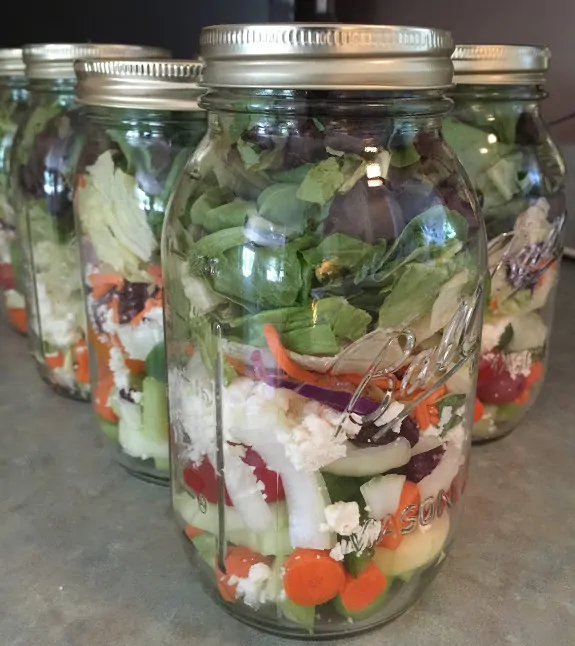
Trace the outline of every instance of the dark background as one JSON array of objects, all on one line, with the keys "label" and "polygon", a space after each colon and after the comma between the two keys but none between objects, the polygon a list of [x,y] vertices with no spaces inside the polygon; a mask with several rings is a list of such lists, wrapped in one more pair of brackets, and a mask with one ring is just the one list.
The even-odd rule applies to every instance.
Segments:
[{"label": "dark background", "polygon": [[[571,63],[575,58],[575,0],[484,0],[480,3],[469,0],[158,0],[98,0],[82,3],[77,0],[62,0],[30,3],[18,0],[10,4],[10,14],[3,12],[4,23],[0,33],[0,47],[17,46],[27,42],[121,42],[163,46],[171,49],[175,57],[191,58],[197,55],[197,39],[202,26],[227,22],[328,21],[404,24],[427,26],[441,26],[451,30],[458,42],[523,42],[549,45],[554,52],[548,86],[551,96],[545,107],[547,118],[553,120],[575,110],[575,74]],[[575,119],[556,127],[556,135],[564,141],[575,142]]]}]

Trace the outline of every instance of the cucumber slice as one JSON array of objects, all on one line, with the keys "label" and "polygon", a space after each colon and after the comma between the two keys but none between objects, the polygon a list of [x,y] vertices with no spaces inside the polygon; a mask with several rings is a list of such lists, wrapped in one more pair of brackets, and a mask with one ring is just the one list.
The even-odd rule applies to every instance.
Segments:
[{"label": "cucumber slice", "polygon": [[522,411],[522,407],[514,403],[501,405],[496,407],[495,418],[495,422],[505,422],[514,419],[520,415]]},{"label": "cucumber slice", "polygon": [[[270,510],[276,520],[275,529],[264,533],[255,533],[247,529],[239,513],[232,507],[226,507],[226,537],[228,542],[244,546],[265,555],[282,555],[290,553],[293,549],[290,540],[288,526],[288,517],[285,502],[269,504]],[[174,494],[173,501],[173,506],[185,522],[212,534],[217,535],[219,528],[218,510],[217,505],[198,500],[186,493]]]},{"label": "cucumber slice", "polygon": [[341,458],[327,465],[323,470],[336,475],[361,477],[378,475],[400,467],[408,463],[411,457],[411,448],[409,442],[404,437],[399,438],[390,444],[359,449],[349,443],[346,457]]},{"label": "cucumber slice", "polygon": [[374,550],[372,547],[368,547],[360,553],[355,552],[344,555],[344,564],[349,574],[355,578],[361,575],[369,565],[374,554]]},{"label": "cucumber slice", "polygon": [[546,341],[548,333],[547,327],[540,315],[534,312],[532,312],[512,320],[513,336],[507,348],[508,352],[519,352],[542,346]]},{"label": "cucumber slice", "polygon": [[404,536],[402,541],[397,549],[391,550],[384,548],[375,548],[373,560],[377,567],[386,575],[400,576],[434,562],[441,553],[449,532],[450,523],[448,513],[444,512],[442,516],[436,519],[429,525],[424,528],[420,526],[413,532]]},{"label": "cucumber slice", "polygon": [[166,385],[153,377],[146,377],[143,381],[143,386],[141,403],[142,407],[142,434],[150,439],[158,441],[168,441],[168,416],[166,390]]},{"label": "cucumber slice", "polygon": [[169,473],[170,469],[170,460],[168,456],[168,458],[156,457],[154,460],[156,470],[167,473]]},{"label": "cucumber slice", "polygon": [[212,534],[208,532],[203,532],[197,536],[191,541],[201,557],[210,567],[214,567],[216,556],[216,537]]},{"label": "cucumber slice", "polygon": [[308,630],[309,634],[313,634],[315,620],[316,608],[315,606],[301,606],[288,599],[286,599],[281,602],[281,608],[282,612],[286,618],[300,625]]},{"label": "cucumber slice", "polygon": [[161,382],[166,383],[166,363],[165,346],[163,340],[153,348],[147,356],[145,362],[146,371],[147,375]]},{"label": "cucumber slice", "polygon": [[119,435],[118,424],[111,422],[99,417],[98,420],[100,428],[105,435],[112,441],[117,443]]}]

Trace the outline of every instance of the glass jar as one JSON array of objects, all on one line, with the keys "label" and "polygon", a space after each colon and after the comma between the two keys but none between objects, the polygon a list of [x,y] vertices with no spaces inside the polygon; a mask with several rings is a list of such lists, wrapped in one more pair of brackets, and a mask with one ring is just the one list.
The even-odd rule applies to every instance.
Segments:
[{"label": "glass jar", "polygon": [[483,325],[481,358],[478,375],[477,406],[478,420],[474,426],[473,439],[480,442],[500,438],[512,430],[536,401],[542,386],[546,369],[554,299],[558,278],[565,220],[565,169],[559,149],[553,141],[540,112],[540,101],[545,95],[543,88],[549,57],[548,49],[528,46],[459,46],[454,55],[457,86],[453,94],[455,109],[444,125],[446,139],[457,152],[477,191],[487,229],[490,287]]},{"label": "glass jar", "polygon": [[20,256],[13,211],[10,201],[9,181],[10,155],[14,133],[26,114],[28,100],[22,55],[22,50],[18,48],[12,49],[0,49],[0,286],[3,290],[4,308],[7,320],[14,329],[22,334],[26,334],[26,315],[24,299],[19,285],[20,281],[19,260]]},{"label": "glass jar", "polygon": [[61,394],[82,400],[89,400],[90,394],[86,330],[77,245],[75,236],[72,197],[75,164],[83,142],[85,124],[82,110],[75,100],[74,58],[87,56],[119,57],[166,56],[165,50],[125,45],[58,45],[26,45],[23,52],[29,84],[31,109],[15,139],[12,169],[12,189],[18,227],[23,242],[22,253],[25,296],[28,312],[30,345],[42,378]]},{"label": "glass jar", "polygon": [[209,593],[237,619],[280,636],[328,638],[352,634],[383,624],[407,609],[432,579],[449,551],[459,519],[470,441],[486,254],[483,226],[477,216],[472,192],[457,158],[442,139],[442,117],[452,104],[443,93],[452,80],[450,35],[443,31],[396,27],[270,25],[209,27],[202,32],[203,83],[209,90],[200,102],[209,112],[209,131],[185,169],[172,197],[162,239],[173,507],[187,550]]},{"label": "glass jar", "polygon": [[162,297],[163,284],[160,263],[160,238],[168,197],[175,180],[206,129],[206,113],[197,106],[199,89],[195,82],[201,65],[192,61],[89,61],[77,64],[78,100],[86,105],[93,133],[85,140],[77,168],[77,181],[74,199],[81,253],[86,306],[94,409],[101,429],[113,443],[120,463],[135,475],[145,479],[167,483],[169,479],[169,456]]}]

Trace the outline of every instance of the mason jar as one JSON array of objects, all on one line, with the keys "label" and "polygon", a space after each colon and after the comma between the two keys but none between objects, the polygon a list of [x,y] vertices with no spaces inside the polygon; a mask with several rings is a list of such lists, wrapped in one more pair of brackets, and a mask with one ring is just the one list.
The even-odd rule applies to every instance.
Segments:
[{"label": "mason jar", "polygon": [[84,105],[92,128],[79,155],[74,203],[81,254],[94,408],[100,427],[112,442],[120,463],[135,475],[145,479],[167,483],[169,479],[169,455],[162,297],[163,283],[160,261],[160,238],[167,201],[174,183],[195,146],[199,143],[206,130],[206,113],[197,106],[199,89],[196,83],[201,66],[197,61],[112,61],[91,60],[76,62],[78,101]]},{"label": "mason jar", "polygon": [[167,52],[161,49],[127,45],[95,45],[46,44],[25,46],[23,52],[29,84],[31,108],[27,118],[16,135],[12,156],[12,193],[18,229],[22,240],[23,277],[28,315],[30,346],[42,378],[61,394],[80,400],[89,400],[90,394],[86,329],[79,263],[74,226],[72,199],[75,165],[86,133],[83,112],[75,99],[75,80],[73,63],[76,58],[89,56],[138,58],[167,56]]},{"label": "mason jar", "polygon": [[281,25],[207,27],[201,35],[202,83],[208,90],[199,103],[208,111],[209,131],[186,166],[172,196],[162,238],[173,507],[189,555],[208,592],[235,618],[279,636],[329,638],[353,634],[385,623],[409,608],[431,581],[450,550],[460,516],[470,442],[486,260],[485,235],[472,190],[457,158],[442,138],[442,119],[452,103],[444,96],[452,81],[452,41],[449,32],[403,26]]},{"label": "mason jar", "polygon": [[565,167],[560,153],[541,115],[540,102],[546,96],[544,85],[550,54],[546,48],[530,46],[488,45],[466,45],[456,47],[454,58],[456,87],[452,94],[456,106],[444,125],[446,140],[457,152],[475,187],[486,224],[490,281],[483,325],[481,354],[478,374],[477,405],[478,420],[474,426],[473,439],[479,442],[500,438],[512,430],[536,401],[544,381],[565,222]]},{"label": "mason jar", "polygon": [[26,114],[28,97],[21,48],[0,49],[0,287],[3,291],[4,310],[6,318],[12,328],[22,334],[26,334],[26,311],[20,283],[19,260],[20,256],[13,211],[10,201],[9,181],[10,155],[14,133]]}]

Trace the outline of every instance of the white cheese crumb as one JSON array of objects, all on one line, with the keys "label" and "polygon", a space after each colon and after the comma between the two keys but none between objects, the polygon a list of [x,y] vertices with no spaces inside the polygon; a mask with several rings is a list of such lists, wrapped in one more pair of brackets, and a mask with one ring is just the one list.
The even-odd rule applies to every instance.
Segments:
[{"label": "white cheese crumb", "polygon": [[[391,422],[399,416],[405,407],[404,405],[397,401],[392,401],[388,407],[380,417],[375,421],[375,426],[381,427]],[[392,429],[395,433],[399,433],[401,428],[401,422],[399,421],[393,425]]]},{"label": "white cheese crumb", "polygon": [[130,374],[129,370],[126,365],[123,354],[121,349],[117,347],[111,347],[109,355],[109,367],[113,374],[115,387],[119,390],[124,390],[128,391],[130,388],[129,378]]},{"label": "white cheese crumb", "polygon": [[256,608],[265,603],[274,599],[272,572],[269,566],[264,563],[256,563],[250,567],[248,577],[240,578],[234,576],[230,577],[229,581],[231,585],[237,584],[236,589],[236,597],[243,599],[246,604],[251,607]]},{"label": "white cheese crumb", "polygon": [[527,377],[530,373],[532,362],[531,352],[528,350],[524,350],[526,351],[511,353],[505,356],[505,364],[513,380],[519,376]]},{"label": "white cheese crumb", "polygon": [[481,353],[487,353],[494,349],[499,343],[502,335],[507,327],[512,321],[512,317],[502,317],[493,322],[484,322],[482,330]]},{"label": "white cheese crumb", "polygon": [[326,506],[325,511],[326,523],[322,525],[322,531],[331,531],[344,536],[349,536],[359,529],[360,519],[360,511],[357,502],[340,502],[342,501]]},{"label": "white cheese crumb", "polygon": [[330,552],[330,557],[338,561],[343,560],[345,554],[353,553],[355,552],[359,554],[376,543],[379,539],[381,533],[382,525],[381,521],[372,519],[368,519],[363,525],[358,526],[348,538],[342,538],[334,547]]}]

